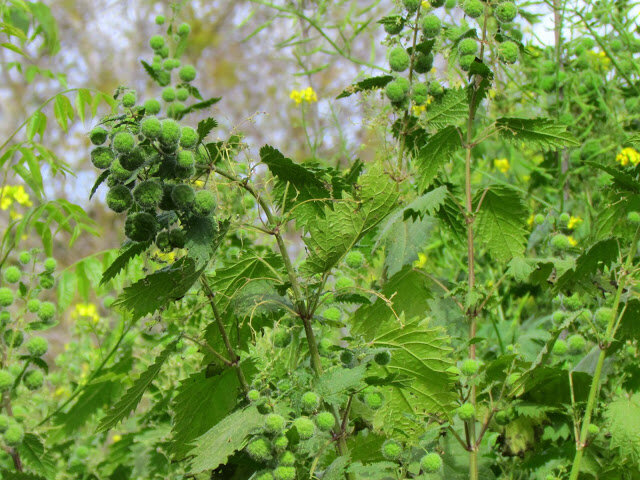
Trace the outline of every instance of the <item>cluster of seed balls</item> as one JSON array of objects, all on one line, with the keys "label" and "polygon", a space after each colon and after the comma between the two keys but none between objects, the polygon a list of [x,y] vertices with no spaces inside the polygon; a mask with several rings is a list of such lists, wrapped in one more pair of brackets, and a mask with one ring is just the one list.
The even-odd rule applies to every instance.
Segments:
[{"label": "cluster of seed balls", "polygon": [[302,395],[299,401],[299,408],[301,415],[292,420],[274,411],[272,399],[261,394],[256,388],[248,392],[247,397],[250,402],[256,405],[259,411],[264,415],[262,426],[250,439],[245,449],[246,453],[255,461],[268,467],[256,474],[255,478],[259,480],[294,480],[296,476],[296,460],[295,447],[290,446],[288,431],[295,430],[300,440],[309,440],[319,433],[329,433],[337,425],[333,414],[321,409],[322,401],[319,395],[312,391],[308,391]]},{"label": "cluster of seed balls", "polygon": [[[409,98],[416,105],[424,105],[430,95],[436,98],[444,94],[444,89],[440,82],[434,80],[428,83],[414,83],[412,89],[408,78],[397,76],[394,80],[387,84],[385,92],[392,104],[397,107],[404,108]],[[459,41],[457,45],[458,60],[460,68],[465,71],[469,70],[479,49],[479,45],[477,39],[469,37]],[[388,51],[389,66],[393,72],[400,73],[407,71],[411,65],[411,54],[399,44]],[[443,32],[442,20],[434,13],[430,13],[421,18],[421,32],[424,40],[434,40]],[[496,20],[502,25],[506,25],[513,21],[517,14],[517,8],[512,1],[504,1],[493,7],[493,14]],[[519,49],[516,43],[510,40],[506,40],[498,45],[498,58],[505,63],[512,64],[517,61]],[[415,53],[413,61],[413,73],[424,74],[430,71],[433,65],[433,54],[422,52],[418,49]],[[401,35],[407,19],[399,15],[384,18],[383,25],[385,30],[390,36]],[[476,19],[485,13],[485,4],[480,0],[464,0],[461,6],[465,14],[470,17]],[[417,0],[402,0],[407,16],[412,15],[421,7],[422,2]],[[443,6],[448,9],[455,8],[456,0],[429,0],[431,7],[436,8]]]},{"label": "cluster of seed balls", "polygon": [[[18,264],[5,267],[2,272],[3,283],[11,285],[27,284],[36,279],[38,283],[34,288],[28,289],[26,294],[19,293],[23,290],[5,286],[0,287],[0,326],[3,330],[2,347],[5,352],[11,351],[11,359],[20,358],[20,361],[14,362],[0,370],[0,393],[7,392],[21,384],[29,390],[37,390],[44,385],[45,373],[39,368],[30,368],[29,364],[39,363],[41,358],[48,350],[48,341],[43,337],[33,335],[25,341],[25,332],[21,329],[11,328],[14,322],[12,311],[17,312],[19,318],[23,319],[34,314],[35,320],[21,327],[31,331],[43,329],[52,324],[57,309],[52,302],[38,300],[37,295],[54,286],[53,274],[58,263],[52,258],[45,259],[42,264],[42,273],[31,273],[40,267],[36,264],[37,252],[22,251],[18,256]],[[10,447],[16,447],[21,444],[24,437],[24,428],[16,418],[0,413],[0,431],[5,444]]]},{"label": "cluster of seed balls", "polygon": [[[383,444],[381,448],[381,453],[386,460],[399,463],[407,463],[409,459],[407,454],[401,443],[393,439],[388,439]],[[440,472],[443,466],[443,462],[442,458],[438,453],[430,452],[422,456],[419,463],[422,472],[430,474]]]},{"label": "cluster of seed balls", "polygon": [[[149,99],[141,106],[136,106],[136,92],[128,91],[120,99],[125,115],[107,118],[89,133],[90,140],[96,146],[91,153],[91,161],[96,168],[108,171],[107,184],[109,188],[106,198],[107,206],[117,213],[126,213],[125,234],[131,241],[142,242],[154,240],[160,250],[165,251],[185,247],[185,230],[176,224],[177,218],[186,227],[192,219],[210,218],[212,227],[216,225],[213,215],[216,205],[216,198],[210,190],[195,190],[192,185],[199,164],[204,166],[205,158],[195,152],[201,139],[194,128],[182,125],[172,118],[164,118],[160,115],[161,105],[157,99]],[[195,79],[196,71],[193,66],[183,66],[178,73],[182,83],[176,88],[167,86],[162,93],[162,99],[168,105],[166,109],[167,117],[175,116],[184,107],[173,101],[186,99],[189,95],[188,84]],[[163,36],[153,36],[150,43],[157,56],[163,58],[168,55],[168,49]],[[179,67],[179,60],[167,57],[162,63],[163,71],[170,82],[172,69]],[[190,29],[184,24],[178,28],[178,35],[186,35]]]}]

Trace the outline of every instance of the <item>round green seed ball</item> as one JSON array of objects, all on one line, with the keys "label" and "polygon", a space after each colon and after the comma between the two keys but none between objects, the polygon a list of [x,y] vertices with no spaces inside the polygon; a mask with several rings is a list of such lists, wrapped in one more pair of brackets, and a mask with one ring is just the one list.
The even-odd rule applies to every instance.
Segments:
[{"label": "round green seed ball", "polygon": [[345,262],[348,267],[356,269],[361,268],[364,263],[364,256],[361,251],[355,250],[351,250],[345,257]]},{"label": "round green seed ball", "polygon": [[42,337],[36,336],[29,339],[26,343],[26,347],[31,356],[39,357],[43,355],[47,352],[48,348],[48,343],[46,339]]},{"label": "round green seed ball", "polygon": [[133,204],[133,197],[129,188],[123,185],[117,185],[111,188],[110,188],[107,194],[106,199],[107,206],[113,211],[117,213],[121,213],[129,209]]},{"label": "round green seed ball", "polygon": [[122,105],[126,108],[130,108],[134,106],[136,102],[136,93],[133,91],[129,91],[124,94],[122,98]]},{"label": "round green seed ball", "polygon": [[30,390],[36,390],[40,388],[44,383],[44,373],[40,370],[29,370],[23,378],[23,382],[26,387]]},{"label": "round green seed ball", "polygon": [[176,97],[176,93],[174,88],[172,87],[165,87],[162,92],[161,96],[164,101],[167,102],[172,102],[174,101]]},{"label": "round green seed ball", "polygon": [[296,458],[294,454],[290,451],[284,451],[280,456],[278,460],[279,465],[289,466],[293,466],[296,462]]},{"label": "round green seed ball", "polygon": [[284,435],[278,435],[273,441],[273,445],[274,449],[278,452],[284,451],[288,446],[289,442],[288,438]]},{"label": "round green seed ball", "polygon": [[265,417],[264,426],[265,430],[269,433],[273,434],[280,433],[284,430],[286,422],[283,416],[275,413],[270,413]]},{"label": "round green seed ball", "polygon": [[402,31],[404,24],[401,16],[396,15],[387,19],[383,24],[384,29],[387,34],[392,35],[397,35]]},{"label": "round green seed ball", "polygon": [[19,424],[15,423],[10,426],[7,429],[3,434],[3,438],[6,444],[11,447],[17,447],[22,444],[24,437],[24,428]]},{"label": "round green seed ball", "polygon": [[475,55],[466,55],[459,57],[458,61],[460,68],[464,71],[468,71],[475,60]]},{"label": "round green seed ball", "polygon": [[195,160],[193,152],[186,150],[181,150],[177,156],[177,165],[181,168],[192,168],[195,164]]},{"label": "round green seed ball", "polygon": [[413,102],[417,105],[422,105],[426,103],[428,98],[428,91],[429,87],[425,84],[422,83],[418,83],[413,86],[412,98]]},{"label": "round green seed ball", "polygon": [[149,44],[150,46],[153,50],[161,50],[165,45],[165,38],[160,35],[155,35],[150,38]]},{"label": "round green seed ball", "polygon": [[565,355],[567,353],[568,349],[567,343],[563,340],[562,339],[558,339],[554,344],[553,348],[552,349],[552,353],[559,356]]},{"label": "round green seed ball", "polygon": [[21,276],[21,272],[19,268],[15,266],[10,266],[5,269],[4,274],[4,278],[7,283],[14,284],[20,281]]},{"label": "round green seed ball", "polygon": [[21,264],[25,265],[30,263],[32,259],[31,253],[27,251],[23,251],[19,253],[18,259]]},{"label": "round green seed ball", "polygon": [[575,334],[570,336],[567,340],[567,344],[568,348],[571,353],[580,353],[585,349],[586,345],[586,340],[580,334]]},{"label": "round green seed ball", "polygon": [[437,81],[431,81],[429,85],[429,92],[432,96],[437,97],[441,96],[444,92],[444,87]]},{"label": "round green seed ball", "polygon": [[160,140],[164,145],[171,146],[175,146],[179,144],[181,133],[181,129],[179,124],[175,121],[171,119],[166,119],[161,122],[162,127],[161,131]]},{"label": "round green seed ball", "polygon": [[509,1],[504,1],[496,6],[494,13],[496,20],[501,23],[508,23],[512,22],[515,18],[517,14],[517,7],[513,2]]},{"label": "round green seed ball", "polygon": [[431,70],[433,66],[433,62],[434,58],[432,53],[427,54],[421,53],[423,52],[418,52],[414,58],[414,69],[417,73],[421,73],[423,74]]},{"label": "round green seed ball", "polygon": [[120,132],[115,135],[113,142],[113,147],[115,151],[121,154],[125,154],[131,152],[135,146],[135,140],[132,134],[128,132]]},{"label": "round green seed ball", "polygon": [[191,30],[191,29],[190,25],[186,23],[182,23],[178,28],[177,31],[178,35],[183,36],[185,36],[189,34]]},{"label": "round green seed ball", "polygon": [[179,184],[174,186],[171,193],[171,197],[176,207],[181,210],[189,210],[195,200],[195,192],[193,188],[189,185],[185,184]]},{"label": "round green seed ball", "polygon": [[27,310],[32,313],[34,313],[38,312],[40,305],[40,300],[33,298],[35,299],[30,299],[27,303]]},{"label": "round green seed ball", "polygon": [[425,16],[422,22],[422,30],[425,37],[429,39],[435,38],[440,32],[441,28],[441,21],[439,17],[433,14],[430,14]]},{"label": "round green seed ball", "polygon": [[332,306],[323,310],[322,315],[324,318],[330,322],[336,323],[342,321],[342,311],[338,307]]},{"label": "round green seed ball", "polygon": [[90,131],[89,136],[91,143],[96,146],[101,145],[105,142],[108,136],[108,132],[104,128],[100,127],[96,127]]},{"label": "round green seed ball", "polygon": [[627,220],[629,223],[636,224],[640,224],[640,213],[635,211],[632,211],[627,214]]},{"label": "round green seed ball", "polygon": [[261,471],[257,473],[256,472],[255,480],[274,480],[273,472],[269,471],[265,470],[266,471]]},{"label": "round green seed ball", "polygon": [[466,359],[461,363],[460,369],[463,375],[468,376],[472,376],[478,373],[480,365],[478,361],[474,359]]},{"label": "round green seed ball", "polygon": [[403,47],[395,47],[390,50],[389,55],[389,63],[390,67],[393,71],[400,72],[404,71],[409,67],[410,61],[410,56]]},{"label": "round green seed ball", "polygon": [[406,97],[406,93],[400,83],[396,81],[390,81],[385,88],[386,95],[392,103],[397,104],[401,103]]},{"label": "round green seed ball", "polygon": [[595,315],[595,320],[598,325],[602,327],[606,327],[614,317],[614,310],[609,307],[601,307],[596,310]]},{"label": "round green seed ball", "polygon": [[316,411],[320,404],[320,398],[315,392],[309,391],[304,394],[301,398],[301,403],[303,411],[307,412],[311,412]]},{"label": "round green seed ball", "polygon": [[41,302],[40,307],[37,313],[39,319],[44,322],[48,322],[53,319],[56,312],[56,308],[54,304],[48,301],[43,301],[45,302]]},{"label": "round green seed ball", "polygon": [[445,8],[446,10],[450,10],[456,7],[457,3],[457,0],[446,0],[445,3]]},{"label": "round green seed ball", "polygon": [[146,209],[151,209],[157,207],[162,199],[163,189],[160,183],[154,180],[147,180],[139,183],[133,190],[133,196],[137,204]]},{"label": "round green seed ball", "polygon": [[460,55],[475,55],[478,49],[478,45],[477,41],[473,38],[464,38],[459,42],[458,47],[458,51]]},{"label": "round green seed ball", "polygon": [[129,214],[125,222],[125,235],[130,239],[134,241],[141,242],[148,241],[156,237],[158,226],[155,217],[146,212],[138,212]]},{"label": "round green seed ball", "polygon": [[334,428],[335,424],[335,417],[329,412],[320,412],[315,418],[316,424],[319,430],[326,432],[330,431]]},{"label": "round green seed ball", "polygon": [[384,458],[390,461],[398,461],[401,457],[403,452],[402,447],[400,443],[391,439],[387,439],[383,444],[381,448],[381,452]]},{"label": "round green seed ball", "polygon": [[158,25],[163,25],[165,22],[165,16],[161,15],[157,15],[155,18],[155,23]]},{"label": "round green seed ball", "polygon": [[383,397],[379,392],[373,391],[374,392],[369,392],[364,395],[364,402],[367,406],[373,410],[377,410],[382,407],[384,401]]},{"label": "round green seed ball", "polygon": [[378,352],[374,355],[374,362],[381,366],[385,366],[389,364],[391,360],[391,354],[388,350],[385,350]]},{"label": "round green seed ball", "polygon": [[441,457],[436,453],[429,453],[421,458],[420,463],[421,468],[423,472],[430,473],[435,473],[441,470],[443,465],[443,461]]},{"label": "round green seed ball", "polygon": [[296,429],[300,438],[306,440],[310,438],[314,435],[315,431],[315,425],[312,420],[306,417],[300,417],[293,422],[293,425]]},{"label": "round green seed ball", "polygon": [[54,287],[55,281],[55,280],[52,274],[42,273],[39,278],[39,285],[44,289],[50,289]]},{"label": "round green seed ball", "polygon": [[166,58],[162,63],[162,68],[167,71],[170,71],[180,66],[180,62],[178,59],[170,58]]},{"label": "round green seed ball", "polygon": [[149,99],[144,103],[145,113],[147,115],[156,115],[160,112],[161,108],[161,105],[159,101],[155,99]]},{"label": "round green seed ball", "polygon": [[9,416],[5,414],[0,414],[0,433],[4,433],[7,429],[11,423],[11,420]]},{"label": "round green seed ball", "polygon": [[57,267],[57,262],[54,258],[50,257],[47,257],[43,263],[44,269],[48,272],[54,272]]},{"label": "round green seed ball", "polygon": [[421,5],[421,0],[403,0],[403,5],[407,12],[412,13],[416,12]]},{"label": "round green seed ball", "polygon": [[464,421],[470,421],[475,419],[475,408],[473,404],[467,402],[459,407],[457,410],[457,414],[460,419]]},{"label": "round green seed ball", "polygon": [[5,287],[0,287],[0,307],[6,307],[11,306],[14,300],[14,295],[13,291],[9,288]]},{"label": "round green seed ball", "polygon": [[466,15],[474,19],[480,17],[484,11],[484,7],[483,3],[479,0],[465,0],[462,5],[462,9]]},{"label": "round green seed ball", "polygon": [[185,88],[181,87],[176,90],[176,96],[177,100],[181,101],[185,101],[188,99],[189,95],[189,91]]},{"label": "round green seed ball", "polygon": [[260,462],[264,462],[269,461],[272,457],[271,450],[271,446],[269,442],[266,438],[261,437],[257,437],[250,441],[247,445],[245,449],[248,455],[255,461]]},{"label": "round green seed ball", "polygon": [[14,377],[9,371],[2,369],[4,370],[0,370],[0,391],[2,392],[6,391],[11,388],[14,382]]},{"label": "round green seed ball", "polygon": [[517,44],[511,41],[505,41],[499,45],[498,50],[498,55],[501,61],[508,64],[512,64],[516,62],[518,58],[519,50]]},{"label": "round green seed ball", "polygon": [[252,389],[247,394],[247,399],[252,402],[255,402],[259,400],[260,398],[260,394],[258,390]]},{"label": "round green seed ball", "polygon": [[273,472],[273,476],[274,480],[295,480],[296,476],[296,469],[292,466],[287,466],[281,465],[276,467]]},{"label": "round green seed ball", "polygon": [[551,245],[555,248],[561,250],[569,249],[571,247],[571,243],[569,239],[566,235],[562,234],[555,234],[551,239]]},{"label": "round green seed ball", "polygon": [[199,139],[197,132],[192,128],[187,126],[182,128],[181,133],[180,141],[180,145],[184,148],[190,149],[195,147]]},{"label": "round green seed ball", "polygon": [[169,240],[172,248],[184,248],[186,241],[186,236],[184,230],[177,228],[169,231]]},{"label": "round green seed ball", "polygon": [[179,78],[184,82],[188,82],[186,83],[193,81],[196,77],[196,68],[191,65],[184,65],[179,71]]},{"label": "round green seed ball", "polygon": [[152,140],[159,137],[162,129],[160,120],[154,116],[148,116],[142,120],[140,125],[142,134],[146,137]]},{"label": "round green seed ball", "polygon": [[201,190],[195,193],[193,208],[194,214],[202,217],[207,216],[212,213],[216,206],[216,202],[215,195],[211,191],[207,190]]},{"label": "round green seed ball", "polygon": [[113,161],[115,157],[114,153],[109,147],[99,146],[91,151],[91,161],[94,166],[99,169],[104,169],[109,168]]}]

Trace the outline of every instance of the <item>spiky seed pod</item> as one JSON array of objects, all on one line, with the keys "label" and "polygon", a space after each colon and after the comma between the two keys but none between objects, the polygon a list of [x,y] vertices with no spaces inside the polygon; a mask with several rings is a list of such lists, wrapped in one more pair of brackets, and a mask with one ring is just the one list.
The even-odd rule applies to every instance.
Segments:
[{"label": "spiky seed pod", "polygon": [[383,444],[381,448],[381,452],[384,458],[390,461],[397,461],[401,458],[403,451],[402,447],[400,443],[391,439],[387,439]]},{"label": "spiky seed pod", "polygon": [[293,422],[293,425],[296,429],[300,438],[304,440],[310,439],[314,435],[315,431],[315,425],[312,420],[306,417],[300,417]]},{"label": "spiky seed pod", "polygon": [[199,139],[198,134],[193,128],[189,127],[183,127],[181,131],[180,145],[184,148],[191,149],[196,146]]},{"label": "spiky seed pod", "polygon": [[568,348],[571,353],[581,353],[585,349],[586,345],[586,340],[580,334],[575,334],[570,336],[567,340],[567,344]]},{"label": "spiky seed pod", "polygon": [[422,457],[420,461],[420,465],[422,470],[427,473],[435,473],[441,470],[443,463],[442,458],[436,453],[429,453]]},{"label": "spiky seed pod", "polygon": [[518,58],[519,50],[517,44],[511,41],[505,41],[499,45],[498,50],[498,55],[501,61],[508,64],[512,64],[516,62]]},{"label": "spiky seed pod", "polygon": [[54,316],[56,311],[56,307],[52,302],[44,301],[40,305],[37,315],[40,320],[44,322],[48,322],[52,320]]},{"label": "spiky seed pod", "polygon": [[395,81],[391,81],[386,85],[385,90],[386,95],[392,103],[396,104],[400,104],[406,98],[406,94],[403,88],[399,82]]},{"label": "spiky seed pod", "polygon": [[144,118],[141,122],[141,131],[144,136],[152,140],[158,138],[161,133],[161,125],[160,121],[157,117],[153,116],[149,116]]},{"label": "spiky seed pod", "polygon": [[55,281],[53,275],[44,273],[39,276],[39,286],[44,289],[50,289],[54,287]]},{"label": "spiky seed pod", "polygon": [[288,438],[284,435],[278,435],[273,441],[273,446],[275,451],[278,452],[284,451],[288,446],[289,442]]},{"label": "spiky seed pod", "polygon": [[320,397],[314,392],[308,390],[301,398],[301,403],[303,411],[307,412],[311,412],[316,411],[320,404]]},{"label": "spiky seed pod", "polygon": [[158,225],[154,216],[146,212],[138,212],[129,214],[125,222],[125,235],[131,240],[139,242],[148,241],[154,238],[157,232]]},{"label": "spiky seed pod", "polygon": [[91,161],[94,166],[99,169],[105,169],[110,167],[115,157],[114,152],[110,148],[103,146],[99,146],[91,151]]},{"label": "spiky seed pod", "polygon": [[428,86],[423,83],[418,83],[413,86],[412,98],[413,102],[417,105],[423,105],[427,102],[428,96]]},{"label": "spiky seed pod", "polygon": [[557,249],[561,250],[565,250],[571,248],[571,243],[569,239],[566,235],[562,234],[555,234],[551,239],[551,245]]},{"label": "spiky seed pod", "polygon": [[14,382],[14,377],[9,371],[5,370],[0,370],[0,391],[4,392],[11,388]]},{"label": "spiky seed pod", "polygon": [[470,358],[463,361],[460,367],[462,374],[466,376],[472,376],[478,373],[480,365],[478,361]]},{"label": "spiky seed pod", "polygon": [[32,356],[37,357],[41,357],[47,352],[48,348],[48,343],[46,339],[42,337],[36,336],[31,338],[26,342],[26,346],[27,350]]},{"label": "spiky seed pod", "polygon": [[162,68],[167,71],[170,71],[180,66],[180,62],[178,59],[172,58],[168,58],[163,60],[162,64]]},{"label": "spiky seed pod", "polygon": [[0,433],[4,433],[7,429],[9,426],[11,422],[11,420],[9,416],[4,414],[0,414]]},{"label": "spiky seed pod", "polygon": [[374,356],[374,360],[378,365],[385,366],[389,364],[391,359],[391,354],[388,350],[384,350],[380,352],[377,352]]},{"label": "spiky seed pod", "polygon": [[203,217],[208,215],[212,213],[216,206],[216,200],[214,195],[211,191],[207,190],[201,190],[196,192],[193,206],[193,210],[195,215]]},{"label": "spiky seed pod", "polygon": [[402,17],[398,15],[390,17],[384,19],[387,21],[382,22],[385,32],[390,35],[397,35],[402,31],[404,24]]},{"label": "spiky seed pod", "polygon": [[159,101],[155,99],[149,99],[144,103],[145,113],[147,115],[156,115],[160,112],[161,108],[161,105]]},{"label": "spiky seed pod", "polygon": [[15,266],[9,266],[4,270],[4,274],[3,275],[6,282],[12,284],[19,282],[19,281],[21,277],[21,273],[20,269]]},{"label": "spiky seed pod", "polygon": [[157,82],[160,86],[164,87],[169,85],[171,81],[171,73],[163,70],[158,70],[160,71],[156,71],[157,78]]},{"label": "spiky seed pod", "polygon": [[322,315],[327,321],[335,323],[342,321],[342,311],[338,307],[332,306],[323,310]]},{"label": "spiky seed pod", "polygon": [[0,306],[2,307],[6,307],[11,306],[14,300],[14,295],[13,291],[9,288],[5,287],[0,287]]},{"label": "spiky seed pod", "polygon": [[165,17],[162,15],[158,15],[155,17],[155,21],[156,25],[163,25],[165,22]]},{"label": "spiky seed pod", "polygon": [[558,339],[554,344],[553,348],[552,349],[552,353],[559,356],[565,355],[568,351],[568,347],[566,342],[562,339]]},{"label": "spiky seed pod", "polygon": [[144,164],[148,151],[145,149],[149,147],[137,147],[127,154],[122,154],[119,158],[120,165],[126,170],[130,172],[133,172]]},{"label": "spiky seed pod", "polygon": [[136,95],[135,91],[128,91],[123,95],[122,99],[122,103],[123,107],[128,108],[130,108],[134,106],[136,102]]},{"label": "spiky seed pod", "polygon": [[31,253],[27,251],[23,251],[19,253],[18,259],[21,264],[25,265],[30,263],[32,259]]},{"label": "spiky seed pod", "polygon": [[330,431],[334,428],[335,424],[335,417],[329,412],[320,412],[315,418],[316,424],[319,430],[326,432]]},{"label": "spiky seed pod", "polygon": [[291,466],[285,466],[281,465],[274,469],[273,474],[274,480],[295,480],[296,476],[296,471],[295,467]]},{"label": "spiky seed pod", "polygon": [[606,327],[614,317],[614,310],[609,307],[601,307],[596,310],[595,315],[595,320],[597,324],[601,327]]},{"label": "spiky seed pod", "polygon": [[513,2],[509,1],[505,1],[500,3],[495,7],[494,14],[495,18],[501,23],[508,23],[512,22],[515,18],[517,14],[517,7]]},{"label": "spiky seed pod", "polygon": [[462,5],[462,9],[466,15],[472,18],[478,18],[483,14],[484,8],[483,3],[479,0],[465,0]]},{"label": "spiky seed pod", "polygon": [[258,401],[260,398],[260,394],[258,390],[254,389],[251,389],[247,394],[247,398],[249,401],[254,402]]},{"label": "spiky seed pod", "polygon": [[121,154],[125,154],[131,152],[135,146],[135,139],[131,133],[122,131],[116,134],[113,140],[113,147],[115,151]]},{"label": "spiky seed pod", "polygon": [[429,85],[429,92],[432,96],[437,97],[441,96],[444,92],[444,88],[440,83],[440,82],[433,80],[435,81],[430,82]]},{"label": "spiky seed pod", "polygon": [[272,457],[271,450],[271,446],[269,442],[266,438],[262,437],[257,437],[250,441],[247,445],[245,449],[247,453],[254,461],[261,462],[265,462],[269,461]]},{"label": "spiky seed pod", "polygon": [[273,413],[269,413],[265,418],[264,423],[264,427],[267,432],[273,434],[280,433],[284,430],[286,423],[285,418],[279,414]]},{"label": "spiky seed pod", "polygon": [[414,58],[414,70],[418,73],[424,74],[431,70],[433,66],[433,53],[425,54],[419,51]]},{"label": "spiky seed pod", "polygon": [[179,124],[174,120],[170,119],[166,119],[161,122],[162,128],[160,137],[160,141],[165,145],[170,146],[175,146],[179,143],[181,135],[181,129]]},{"label": "spiky seed pod", "polygon": [[176,96],[177,100],[182,101],[186,101],[189,96],[189,92],[187,88],[181,87],[176,90]]},{"label": "spiky seed pod", "polygon": [[106,140],[108,136],[108,132],[104,128],[100,127],[96,127],[90,131],[89,136],[90,140],[93,145],[102,145]]},{"label": "spiky seed pod", "polygon": [[473,38],[464,38],[459,42],[458,47],[458,51],[460,55],[475,55],[478,49],[478,45],[477,41]]},{"label": "spiky seed pod", "polygon": [[121,213],[129,209],[133,204],[133,197],[129,188],[123,185],[117,185],[111,188],[110,188],[107,194],[106,199],[107,206],[116,213]]},{"label": "spiky seed pod", "polygon": [[150,38],[149,44],[152,49],[156,51],[161,50],[165,45],[165,38],[160,35],[155,35]]},{"label": "spiky seed pod", "polygon": [[44,373],[40,370],[30,370],[24,375],[23,380],[24,385],[30,390],[36,390],[40,388],[44,383]]},{"label": "spiky seed pod", "polygon": [[24,437],[24,429],[19,423],[11,424],[3,434],[3,438],[6,444],[11,447],[17,447],[21,445],[23,441]]},{"label": "spiky seed pod", "polygon": [[186,236],[184,230],[177,228],[169,231],[169,238],[172,248],[184,248],[186,240]]},{"label": "spiky seed pod", "polygon": [[382,407],[384,399],[380,393],[376,391],[365,393],[364,398],[364,402],[367,406],[373,410],[377,410]]},{"label": "spiky seed pod", "polygon": [[166,102],[172,102],[174,101],[176,97],[176,93],[174,88],[172,87],[165,87],[162,91],[161,98]]},{"label": "spiky seed pod", "polygon": [[406,12],[412,13],[416,12],[421,5],[421,0],[403,0],[403,2],[404,8],[408,11]]},{"label": "spiky seed pod", "polygon": [[289,466],[293,466],[295,464],[296,458],[294,454],[290,451],[285,451],[279,456],[278,461],[279,465]]},{"label": "spiky seed pod", "polygon": [[179,73],[179,77],[182,81],[187,83],[193,81],[196,77],[196,68],[191,65],[185,65],[180,69]]},{"label": "spiky seed pod", "polygon": [[171,198],[174,204],[178,209],[187,211],[193,204],[195,200],[195,192],[193,188],[189,185],[185,184],[179,184],[174,186],[171,193]]},{"label": "spiky seed pod", "polygon": [[54,258],[50,257],[47,257],[43,263],[44,269],[48,272],[54,272],[57,267],[57,262]]},{"label": "spiky seed pod", "polygon": [[186,150],[181,150],[177,156],[177,164],[180,168],[185,169],[192,168],[195,164],[195,160],[193,152]]},{"label": "spiky seed pod", "polygon": [[354,353],[352,351],[348,350],[343,350],[340,354],[340,360],[343,365],[347,366],[351,366],[354,361],[355,357]]},{"label": "spiky seed pod", "polygon": [[40,300],[33,298],[35,299],[30,299],[27,303],[27,310],[31,313],[35,313],[39,310],[40,304]]},{"label": "spiky seed pod", "polygon": [[459,57],[459,60],[458,60],[460,68],[464,71],[469,71],[469,70],[475,59],[475,55],[466,55]]},{"label": "spiky seed pod", "polygon": [[389,63],[390,67],[393,71],[400,72],[405,71],[409,67],[410,61],[410,57],[406,50],[402,47],[397,46],[391,49],[389,53]]},{"label": "spiky seed pod", "polygon": [[186,23],[181,23],[183,24],[180,24],[177,30],[178,35],[181,36],[185,36],[189,34],[191,30],[191,29],[190,25]]},{"label": "spiky seed pod", "polygon": [[136,203],[145,209],[151,209],[158,206],[162,198],[163,190],[161,184],[154,180],[147,180],[139,183],[133,190],[133,195]]},{"label": "spiky seed pod", "polygon": [[431,39],[435,38],[440,32],[441,28],[441,21],[439,17],[433,14],[429,14],[424,17],[422,24],[422,29],[423,33],[426,38]]},{"label": "spiky seed pod", "polygon": [[456,7],[457,3],[457,0],[446,0],[445,3],[445,8],[446,10],[450,10]]},{"label": "spiky seed pod", "polygon": [[444,5],[445,4],[445,0],[429,0],[429,4],[434,8],[438,8]]},{"label": "spiky seed pod", "polygon": [[470,421],[474,419],[476,414],[474,405],[470,402],[466,402],[457,409],[457,414],[460,419],[464,421]]},{"label": "spiky seed pod", "polygon": [[345,263],[351,268],[357,269],[361,267],[364,263],[365,259],[363,253],[358,250],[351,250],[345,257]]},{"label": "spiky seed pod", "polygon": [[171,246],[169,237],[169,233],[166,231],[162,231],[157,234],[154,242],[158,249],[163,252],[167,252],[171,251]]},{"label": "spiky seed pod", "polygon": [[257,473],[256,473],[255,480],[274,480],[274,477],[272,472],[267,470],[265,470]]},{"label": "spiky seed pod", "polygon": [[167,109],[167,113],[169,117],[178,119],[186,107],[185,106],[182,102],[172,102]]}]

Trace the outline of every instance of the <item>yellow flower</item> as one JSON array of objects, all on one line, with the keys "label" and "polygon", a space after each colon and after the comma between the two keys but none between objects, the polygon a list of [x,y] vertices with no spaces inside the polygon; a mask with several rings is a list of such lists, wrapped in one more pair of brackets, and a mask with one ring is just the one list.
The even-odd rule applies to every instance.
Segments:
[{"label": "yellow flower", "polygon": [[570,219],[567,225],[567,228],[572,230],[578,226],[579,224],[583,222],[583,220],[579,217],[570,216]]},{"label": "yellow flower", "polygon": [[418,260],[414,261],[413,266],[416,268],[422,268],[426,266],[427,260],[427,255],[423,253],[418,253]]},{"label": "yellow flower", "polygon": [[290,93],[290,98],[298,105],[304,102],[310,103],[318,101],[317,95],[315,91],[314,91],[312,87],[308,87],[303,90],[292,90]]},{"label": "yellow flower", "polygon": [[90,320],[95,324],[99,322],[99,317],[96,306],[91,303],[83,304],[85,303],[77,303],[74,312],[72,313],[72,317],[77,318],[81,317]]},{"label": "yellow flower", "polygon": [[623,149],[616,155],[616,162],[620,163],[621,166],[626,166],[630,163],[636,166],[640,161],[640,153],[633,148],[628,147]]},{"label": "yellow flower", "polygon": [[114,434],[112,437],[112,442],[114,443],[119,442],[122,438],[122,436],[118,434]]},{"label": "yellow flower", "polygon": [[28,194],[22,185],[10,186],[12,185],[6,185],[2,190],[2,194],[0,198],[0,209],[7,210],[13,203],[17,203],[21,205],[29,207],[33,205]]},{"label": "yellow flower", "polygon": [[495,159],[494,162],[494,167],[501,171],[501,172],[506,174],[510,169],[510,164],[508,159],[504,158],[500,159]]},{"label": "yellow flower", "polygon": [[422,112],[426,111],[426,105],[413,105],[412,109],[413,111],[414,116],[419,116]]},{"label": "yellow flower", "polygon": [[568,240],[570,244],[572,247],[576,246],[578,242],[577,241],[573,236],[568,236]]},{"label": "yellow flower", "polygon": [[534,216],[532,213],[527,220],[527,225],[530,227],[532,227],[534,223]]}]

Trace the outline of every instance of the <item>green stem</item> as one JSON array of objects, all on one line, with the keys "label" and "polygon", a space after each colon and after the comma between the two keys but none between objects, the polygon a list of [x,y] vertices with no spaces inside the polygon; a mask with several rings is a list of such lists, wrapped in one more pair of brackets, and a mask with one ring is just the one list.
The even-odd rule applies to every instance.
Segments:
[{"label": "green stem", "polygon": [[617,320],[622,294],[626,286],[627,280],[632,262],[637,250],[637,245],[640,240],[640,227],[636,232],[630,247],[630,250],[622,270],[613,304],[613,314],[607,326],[604,341],[600,347],[600,351],[591,384],[586,407],[582,422],[579,439],[576,439],[576,451],[570,475],[569,480],[577,480],[580,472],[580,468],[587,440],[589,428],[593,412],[596,406],[600,387],[600,380],[603,366],[608,348],[613,340],[612,335]]}]

